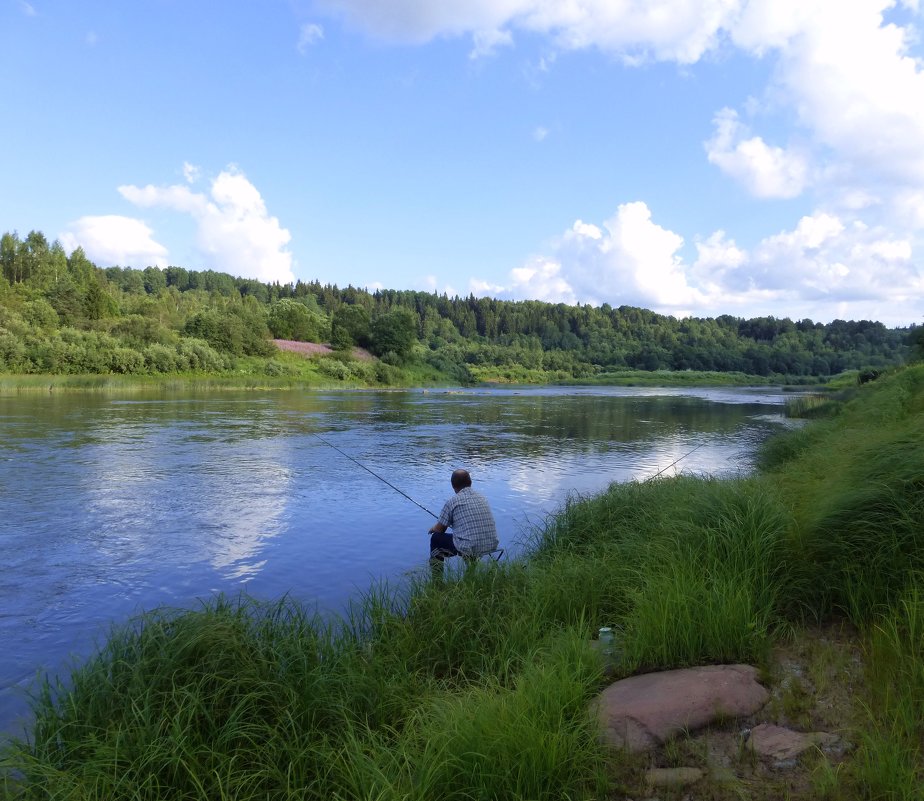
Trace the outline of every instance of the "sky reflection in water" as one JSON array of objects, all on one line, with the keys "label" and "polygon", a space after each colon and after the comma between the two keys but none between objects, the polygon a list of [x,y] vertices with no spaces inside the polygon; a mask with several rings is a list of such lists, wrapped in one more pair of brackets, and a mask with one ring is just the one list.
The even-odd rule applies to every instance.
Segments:
[{"label": "sky reflection in water", "polygon": [[515,554],[525,534],[573,493],[592,493],[615,481],[642,480],[663,471],[723,474],[748,469],[756,446],[782,423],[778,391],[596,388],[517,388],[446,391],[221,394],[124,400],[92,396],[0,397],[0,541],[6,561],[0,586],[0,731],[20,732],[25,688],[39,669],[62,670],[70,655],[85,656],[113,622],[160,605],[190,606],[217,591],[275,598],[285,594],[336,612],[377,578],[394,580],[423,567],[431,516],[320,440],[317,434],[396,486],[435,515],[450,492],[448,476],[456,466],[467,467],[496,512],[503,546]]}]

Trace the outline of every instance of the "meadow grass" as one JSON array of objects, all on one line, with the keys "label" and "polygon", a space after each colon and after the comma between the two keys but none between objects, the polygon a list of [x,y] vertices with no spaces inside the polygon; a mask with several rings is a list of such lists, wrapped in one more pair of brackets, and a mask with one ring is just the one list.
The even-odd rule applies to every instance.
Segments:
[{"label": "meadow grass", "polygon": [[629,775],[601,747],[587,704],[603,684],[603,664],[589,643],[598,627],[609,624],[620,631],[618,675],[695,664],[750,661],[766,669],[772,645],[807,621],[848,620],[859,629],[867,654],[867,725],[853,735],[857,752],[839,768],[819,766],[815,789],[825,797],[920,799],[924,705],[924,478],[924,367],[882,378],[842,401],[837,414],[769,443],[757,476],[719,480],[692,475],[614,485],[594,497],[574,497],[530,535],[523,559],[456,570],[439,584],[420,576],[398,587],[373,585],[342,619],[319,619],[289,599],[267,604],[245,597],[212,599],[196,610],[158,610],[115,630],[97,654],[62,680],[48,679],[35,690],[36,724],[29,740],[10,741],[1,758],[8,797],[96,799],[533,799],[602,798]]}]

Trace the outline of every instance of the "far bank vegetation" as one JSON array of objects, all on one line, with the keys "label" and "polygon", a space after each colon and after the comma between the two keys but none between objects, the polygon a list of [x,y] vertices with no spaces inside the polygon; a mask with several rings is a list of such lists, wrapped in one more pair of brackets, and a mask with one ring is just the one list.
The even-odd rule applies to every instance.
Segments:
[{"label": "far bank vegetation", "polygon": [[[633,375],[683,373],[714,383],[780,382],[817,383],[845,371],[876,370],[903,363],[920,328],[890,329],[878,322],[837,320],[827,324],[770,317],[743,319],[730,316],[678,319],[631,306],[595,306],[448,296],[425,292],[342,288],[313,281],[284,285],[263,283],[210,270],[98,267],[78,248],[68,255],[60,244],[33,230],[25,238],[6,232],[0,240],[0,375],[82,374],[141,376],[183,375],[248,376],[279,380],[345,382],[363,385],[441,382],[634,381]],[[279,349],[273,339],[326,344],[331,351],[308,359]],[[375,361],[354,358],[354,347],[368,349]]]}]

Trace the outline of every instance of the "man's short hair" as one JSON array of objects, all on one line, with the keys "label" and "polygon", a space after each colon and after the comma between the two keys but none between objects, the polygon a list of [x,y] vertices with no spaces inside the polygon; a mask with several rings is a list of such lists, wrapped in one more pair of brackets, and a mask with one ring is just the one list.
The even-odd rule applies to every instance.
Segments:
[{"label": "man's short hair", "polygon": [[454,489],[458,489],[470,487],[472,483],[470,475],[465,469],[457,469],[452,473],[451,480],[451,484]]}]

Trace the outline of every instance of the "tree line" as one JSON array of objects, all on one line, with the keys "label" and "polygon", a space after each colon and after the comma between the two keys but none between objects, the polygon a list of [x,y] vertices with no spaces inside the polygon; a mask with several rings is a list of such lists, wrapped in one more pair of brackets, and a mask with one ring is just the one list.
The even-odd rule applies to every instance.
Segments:
[{"label": "tree line", "polygon": [[386,364],[400,366],[416,360],[425,362],[449,377],[463,382],[479,371],[527,371],[548,376],[579,379],[626,369],[740,372],[758,376],[825,377],[852,369],[880,368],[905,361],[911,340],[920,337],[920,327],[890,329],[878,322],[836,320],[828,324],[771,317],[674,318],[636,307],[555,304],[538,301],[512,301],[411,291],[364,289],[301,281],[291,284],[265,283],[211,270],[96,267],[79,247],[68,255],[60,244],[33,230],[25,238],[7,231],[0,239],[0,371],[23,373],[166,373],[179,371],[228,372],[243,358],[270,358],[277,353],[272,338],[324,343],[345,354],[353,346],[365,347]]}]

